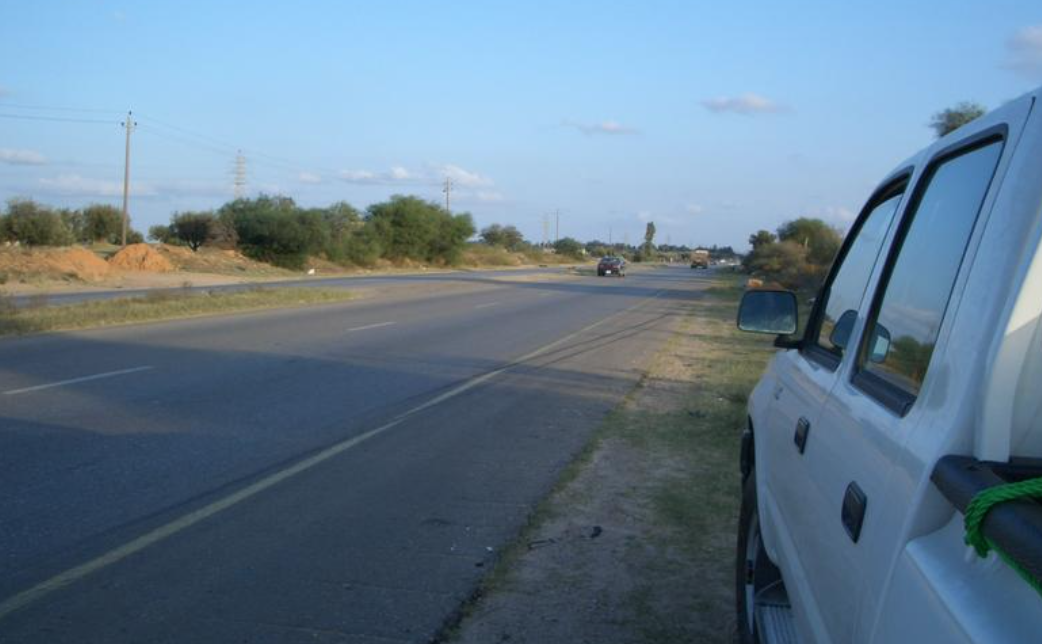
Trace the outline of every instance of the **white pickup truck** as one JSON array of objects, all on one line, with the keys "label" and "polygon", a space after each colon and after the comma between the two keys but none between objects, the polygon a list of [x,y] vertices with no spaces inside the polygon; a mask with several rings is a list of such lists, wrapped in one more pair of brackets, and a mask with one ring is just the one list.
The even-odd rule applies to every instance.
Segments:
[{"label": "white pickup truck", "polygon": [[785,291],[749,290],[743,298],[737,321],[743,330],[776,334],[779,351],[750,397],[741,461],[744,484],[736,569],[738,628],[742,642],[867,643],[1042,643],[1042,349],[1042,87],[958,129],[899,165],[869,198],[846,239],[802,329],[798,332],[796,295]]}]

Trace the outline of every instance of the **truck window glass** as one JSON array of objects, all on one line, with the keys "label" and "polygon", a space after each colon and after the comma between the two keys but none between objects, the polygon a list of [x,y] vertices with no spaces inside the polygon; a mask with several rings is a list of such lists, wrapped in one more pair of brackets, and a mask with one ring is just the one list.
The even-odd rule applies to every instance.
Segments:
[{"label": "truck window glass", "polygon": [[927,178],[927,186],[916,206],[888,280],[876,318],[869,321],[868,345],[872,354],[870,360],[862,360],[861,369],[914,396],[918,394],[926,373],[953,286],[972,231],[1002,150],[1002,142],[994,142],[941,162]]},{"label": "truck window glass", "polygon": [[903,195],[899,193],[876,205],[865,219],[848,250],[825,296],[826,300],[817,338],[818,345],[841,358],[856,319],[856,313],[887,232]]}]

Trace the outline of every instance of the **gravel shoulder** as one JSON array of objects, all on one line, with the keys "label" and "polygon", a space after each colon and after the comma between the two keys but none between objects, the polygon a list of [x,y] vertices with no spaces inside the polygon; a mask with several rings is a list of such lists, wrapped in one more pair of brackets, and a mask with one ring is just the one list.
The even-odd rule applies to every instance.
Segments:
[{"label": "gravel shoulder", "polygon": [[464,643],[515,642],[592,642],[605,643],[677,641],[732,642],[734,632],[733,563],[740,489],[737,458],[746,398],[772,352],[769,341],[737,332],[732,321],[740,291],[735,277],[720,275],[718,285],[690,305],[675,332],[655,358],[644,378],[604,423],[584,453],[563,476],[554,493],[538,509],[520,538],[501,558],[457,623],[443,634],[443,641]]}]

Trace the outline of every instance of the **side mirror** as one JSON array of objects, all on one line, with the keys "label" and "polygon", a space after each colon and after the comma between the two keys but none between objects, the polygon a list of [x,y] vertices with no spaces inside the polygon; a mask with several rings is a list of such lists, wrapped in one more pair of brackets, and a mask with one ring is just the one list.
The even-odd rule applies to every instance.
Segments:
[{"label": "side mirror", "polygon": [[768,290],[750,290],[743,295],[739,309],[737,323],[739,330],[776,335],[787,335],[796,332],[798,325],[797,302],[796,295],[790,291]]}]

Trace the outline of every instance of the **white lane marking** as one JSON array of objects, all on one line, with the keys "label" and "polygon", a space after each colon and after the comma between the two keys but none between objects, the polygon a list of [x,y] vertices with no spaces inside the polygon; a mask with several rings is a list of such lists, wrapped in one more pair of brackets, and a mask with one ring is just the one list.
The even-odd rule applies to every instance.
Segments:
[{"label": "white lane marking", "polygon": [[124,375],[152,369],[152,366],[147,365],[138,367],[102,373],[34,386],[4,391],[3,395],[12,395],[26,393],[78,383]]},{"label": "white lane marking", "polygon": [[477,309],[487,308],[490,307],[497,306],[502,303],[500,302],[493,302],[489,303],[481,304],[475,306],[474,308]]},{"label": "white lane marking", "polygon": [[389,326],[397,324],[393,321],[386,322],[378,323],[367,325],[351,328],[346,329],[347,332],[353,332]]},{"label": "white lane marking", "polygon": [[303,460],[267,476],[240,490],[176,519],[89,561],[60,573],[24,591],[12,596],[0,603],[0,620],[42,598],[74,583],[95,572],[118,562],[266,490],[395,427],[414,415],[458,396],[521,363],[544,354],[576,337],[644,305],[665,292],[661,290],[629,308],[617,312],[513,360],[506,366],[473,378],[423,403],[404,412],[381,426],[335,444]]}]

